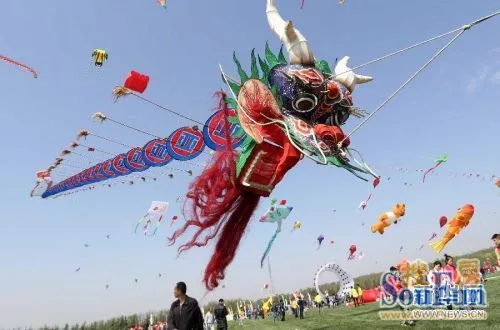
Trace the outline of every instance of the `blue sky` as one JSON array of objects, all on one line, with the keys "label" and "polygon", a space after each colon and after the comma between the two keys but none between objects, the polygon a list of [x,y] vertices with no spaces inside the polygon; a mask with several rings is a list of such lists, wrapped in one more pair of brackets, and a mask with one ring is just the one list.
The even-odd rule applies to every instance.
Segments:
[{"label": "blue sky", "polygon": [[[60,151],[72,141],[81,128],[137,146],[149,140],[147,136],[109,124],[97,125],[89,117],[96,111],[159,135],[167,135],[177,128],[190,123],[131,98],[113,104],[111,91],[133,69],[151,75],[151,82],[144,96],[204,122],[214,104],[213,93],[222,87],[218,63],[234,76],[233,49],[246,66],[252,47],[262,53],[266,40],[277,50],[280,41],[269,31],[264,13],[265,1],[169,1],[166,11],[154,1],[4,1],[0,15],[0,53],[30,65],[39,72],[39,80],[7,63],[0,63],[1,150],[6,156],[0,164],[4,188],[0,190],[2,206],[0,293],[0,327],[92,320],[168,307],[172,300],[172,286],[181,279],[188,283],[188,293],[200,299],[205,292],[200,277],[213,247],[193,250],[176,259],[176,249],[165,245],[172,228],[164,225],[156,237],[148,238],[132,233],[137,220],[154,200],[171,201],[169,217],[180,214],[176,198],[184,192],[191,178],[178,172],[173,180],[98,189],[53,200],[29,198],[35,172],[51,164]],[[403,257],[431,259],[437,256],[429,247],[417,251],[434,230],[441,235],[436,221],[441,215],[452,216],[463,203],[474,203],[477,212],[470,226],[444,250],[452,255],[489,246],[491,233],[498,232],[499,191],[489,179],[494,174],[500,175],[498,149],[500,117],[498,106],[500,99],[500,17],[473,28],[350,140],[382,177],[392,177],[377,188],[369,206],[363,213],[356,208],[373,188],[338,168],[322,167],[305,160],[288,173],[273,195],[295,207],[270,253],[276,289],[281,292],[312,285],[313,272],[325,262],[337,262],[354,275],[385,269]],[[496,1],[347,1],[342,7],[334,0],[307,1],[304,10],[299,9],[300,1],[278,1],[283,16],[291,18],[309,40],[316,56],[334,62],[336,57],[350,55],[353,66],[499,10]],[[262,297],[261,288],[268,280],[267,271],[259,268],[259,258],[275,227],[253,221],[227,274],[226,287],[204,298]],[[444,43],[440,41],[395,58],[362,69],[360,73],[373,75],[376,80],[357,89],[353,95],[356,105],[371,111]],[[407,203],[407,217],[381,237],[370,232],[369,225],[398,201]],[[432,166],[435,157],[447,151],[450,160],[423,184],[415,170]],[[90,65],[90,54],[96,47],[109,51],[109,61],[99,70]],[[346,262],[348,245],[355,244],[367,255],[362,262]],[[124,150],[91,138],[86,143],[117,153]],[[316,251],[315,239],[320,233],[335,243]],[[288,231],[295,219],[301,219],[303,228],[292,234]],[[487,179],[465,179],[462,173],[481,173]],[[257,217],[264,212],[270,201],[263,199]],[[346,132],[358,122],[352,118],[346,126]],[[397,167],[413,169],[407,173],[398,172]],[[187,164],[172,163],[175,167],[187,169]],[[73,163],[84,163],[75,156]]]}]

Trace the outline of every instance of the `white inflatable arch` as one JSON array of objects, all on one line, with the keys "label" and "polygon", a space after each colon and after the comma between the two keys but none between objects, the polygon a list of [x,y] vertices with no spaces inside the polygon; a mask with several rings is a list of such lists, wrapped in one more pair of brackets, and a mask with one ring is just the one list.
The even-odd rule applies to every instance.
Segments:
[{"label": "white inflatable arch", "polygon": [[315,274],[314,279],[314,283],[317,293],[324,298],[324,293],[319,289],[320,283],[320,275],[324,272],[329,272],[334,274],[338,277],[340,284],[340,288],[338,294],[342,294],[344,295],[350,292],[350,288],[354,286],[354,281],[351,275],[342,269],[339,265],[332,263],[327,263],[319,268]]}]

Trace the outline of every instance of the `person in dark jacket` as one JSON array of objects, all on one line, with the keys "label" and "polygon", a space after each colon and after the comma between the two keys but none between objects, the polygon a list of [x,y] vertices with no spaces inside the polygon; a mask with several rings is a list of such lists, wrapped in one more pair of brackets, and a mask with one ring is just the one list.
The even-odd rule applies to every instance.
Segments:
[{"label": "person in dark jacket", "polygon": [[168,317],[168,330],[204,330],[204,320],[197,300],[186,295],[187,288],[185,282],[178,282],[174,289],[174,295],[177,300],[172,303]]},{"label": "person in dark jacket", "polygon": [[304,319],[304,311],[306,304],[305,300],[301,297],[300,297],[298,301],[299,315],[300,319]]},{"label": "person in dark jacket", "polygon": [[285,321],[286,307],[283,301],[284,300],[280,300],[279,309],[281,316],[281,321]]},{"label": "person in dark jacket", "polygon": [[226,316],[229,314],[227,309],[224,304],[224,300],[223,299],[219,299],[219,305],[214,308],[214,313],[217,325],[217,330],[227,330],[228,328],[227,320]]}]

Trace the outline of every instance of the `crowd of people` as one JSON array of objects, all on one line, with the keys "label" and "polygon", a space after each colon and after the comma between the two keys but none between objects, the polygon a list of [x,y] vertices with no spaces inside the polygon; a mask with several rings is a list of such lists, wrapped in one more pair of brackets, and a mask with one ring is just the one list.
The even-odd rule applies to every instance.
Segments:
[{"label": "crowd of people", "polygon": [[[264,319],[267,313],[271,316],[274,322],[284,322],[288,311],[295,318],[304,319],[304,312],[312,307],[317,307],[320,313],[323,307],[331,308],[343,305],[358,307],[365,304],[363,297],[364,292],[359,284],[351,287],[349,291],[344,294],[331,296],[326,291],[324,296],[317,296],[315,300],[305,300],[302,295],[295,296],[290,302],[286,302],[281,299],[273,303],[267,311],[263,307],[257,306],[239,311],[230,316],[230,310],[225,306],[223,298],[219,300],[217,305],[204,315],[196,299],[186,295],[187,289],[185,282],[178,282],[174,289],[174,295],[176,299],[172,304],[166,321],[150,322],[144,326],[138,325],[131,326],[129,330],[228,330],[228,316],[232,318],[238,325],[242,325],[245,319]],[[451,284],[458,283],[459,274],[453,257],[445,254],[443,263],[439,260],[434,262],[431,270],[426,273],[427,283],[439,287],[444,280]],[[496,266],[491,262],[490,258],[485,258],[481,266],[482,281],[486,279],[486,274],[500,270],[500,234],[494,234],[491,238],[495,246],[496,259]],[[414,278],[408,277],[403,281],[401,266],[391,266],[389,270],[393,275],[391,285],[400,289],[406,288],[411,290],[416,283]],[[403,325],[415,325],[413,320],[405,320]],[[448,277],[443,277],[442,273],[452,274]],[[380,294],[384,295],[384,291],[379,288]],[[452,305],[448,305],[447,309],[452,309]]]}]

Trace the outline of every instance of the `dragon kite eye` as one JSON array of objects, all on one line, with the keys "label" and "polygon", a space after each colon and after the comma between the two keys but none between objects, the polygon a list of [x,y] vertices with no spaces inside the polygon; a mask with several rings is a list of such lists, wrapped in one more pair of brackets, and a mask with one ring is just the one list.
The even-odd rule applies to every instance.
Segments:
[{"label": "dragon kite eye", "polygon": [[311,94],[301,94],[294,100],[293,105],[294,110],[295,110],[302,113],[311,111],[312,110],[317,106],[318,101],[316,96]]}]

